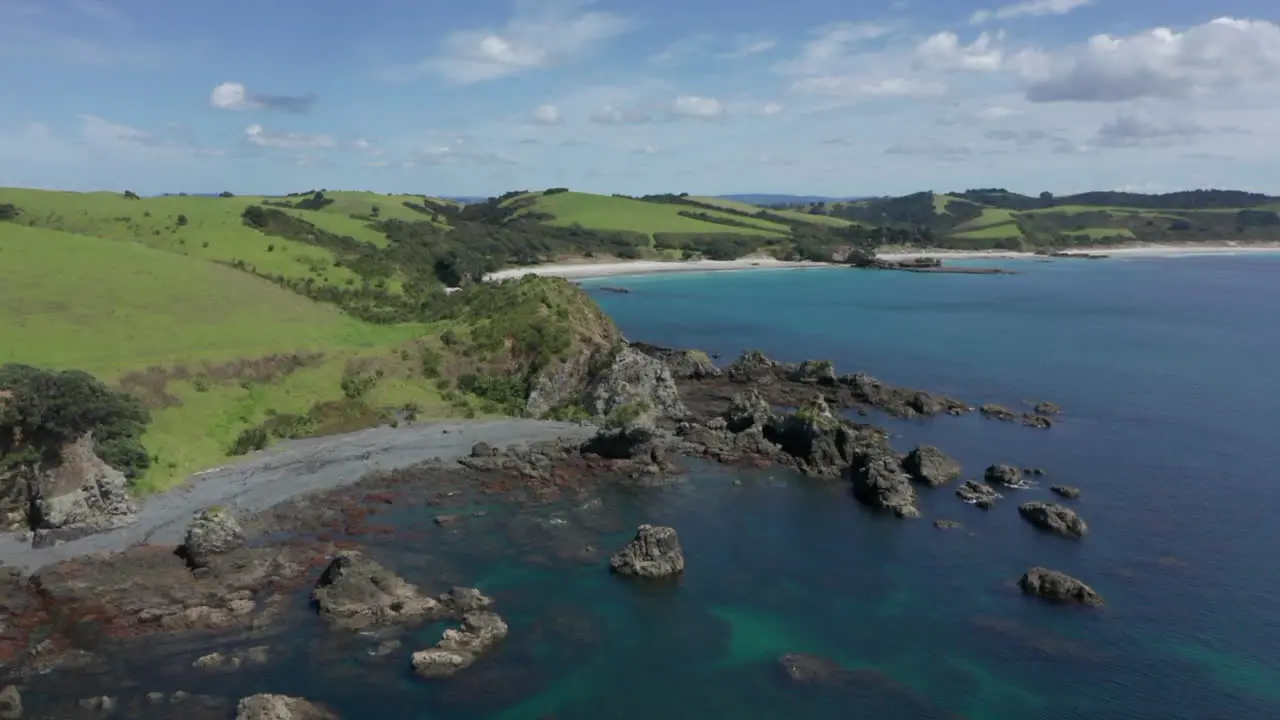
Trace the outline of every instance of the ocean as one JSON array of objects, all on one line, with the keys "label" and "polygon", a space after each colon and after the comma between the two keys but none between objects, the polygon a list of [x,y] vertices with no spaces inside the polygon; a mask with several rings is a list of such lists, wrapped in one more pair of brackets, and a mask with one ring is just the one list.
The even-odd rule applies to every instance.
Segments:
[{"label": "ocean", "polygon": [[[442,626],[422,628],[390,659],[370,656],[378,638],[331,634],[299,604],[297,620],[277,644],[275,662],[265,670],[219,677],[178,670],[135,686],[140,691],[178,689],[230,697],[271,690],[326,702],[345,718],[382,719],[820,718],[1022,720],[1240,720],[1280,718],[1280,521],[1279,441],[1280,255],[1249,256],[1000,262],[1016,275],[933,275],[841,269],[773,270],[608,278],[583,285],[626,287],[631,293],[592,292],[630,339],[719,353],[725,363],[751,347],[779,360],[832,359],[840,372],[865,371],[889,382],[1017,408],[1046,399],[1063,407],[1059,422],[1047,432],[972,416],[903,421],[876,416],[900,450],[930,442],[961,461],[969,478],[997,461],[1046,470],[1041,486],[1006,493],[990,512],[961,503],[950,486],[919,491],[922,520],[897,520],[857,504],[844,481],[807,479],[781,469],[740,470],[694,461],[686,481],[659,488],[604,487],[588,500],[536,508],[489,507],[462,535],[431,530],[429,510],[408,508],[381,521],[428,531],[429,543],[372,536],[367,551],[409,580],[434,588],[442,575],[461,576],[493,595],[512,632],[498,651],[450,681],[415,679],[403,655],[434,643]],[[631,583],[562,551],[587,544],[620,548],[641,521],[673,525],[680,533],[689,566],[676,584]],[[1020,519],[1015,508],[1025,499],[1051,499],[1050,483],[1075,484],[1084,494],[1071,504],[1091,526],[1080,542],[1039,533]],[[1060,569],[1090,583],[1108,601],[1104,608],[1059,607],[1023,597],[1014,582],[1034,564]],[[844,687],[791,686],[776,663],[787,652],[814,653],[861,672]],[[936,530],[935,519],[961,521],[958,530]]]}]

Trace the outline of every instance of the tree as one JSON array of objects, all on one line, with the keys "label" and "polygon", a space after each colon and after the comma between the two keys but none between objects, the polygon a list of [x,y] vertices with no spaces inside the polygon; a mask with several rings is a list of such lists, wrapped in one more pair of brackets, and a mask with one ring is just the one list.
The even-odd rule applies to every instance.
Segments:
[{"label": "tree", "polygon": [[176,219],[177,226],[182,227],[188,225],[188,218],[183,214],[179,214]]},{"label": "tree", "polygon": [[130,190],[125,190],[123,196],[127,199],[138,200],[141,198],[137,194]]}]

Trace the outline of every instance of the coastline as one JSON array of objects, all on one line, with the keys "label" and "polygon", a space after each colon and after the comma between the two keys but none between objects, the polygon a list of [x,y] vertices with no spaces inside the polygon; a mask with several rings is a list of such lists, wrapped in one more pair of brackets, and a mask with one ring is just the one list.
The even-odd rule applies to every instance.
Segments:
[{"label": "coastline", "polygon": [[[674,273],[738,271],[776,269],[809,269],[829,267],[846,267],[842,264],[807,261],[785,261],[764,257],[754,257],[727,261],[713,260],[668,261],[658,260],[617,260],[597,262],[571,261],[500,270],[485,276],[485,281],[496,281],[533,275],[579,280]],[[1255,244],[1243,245],[1224,243],[1213,245],[1129,245],[1114,247],[1093,247],[1059,251],[1065,255],[1104,254],[1113,258],[1152,258],[1280,253],[1280,244]],[[877,258],[890,261],[902,261],[925,256],[945,260],[1000,260],[1053,259],[1045,256],[1023,251],[930,249],[896,250],[877,252]]]}]

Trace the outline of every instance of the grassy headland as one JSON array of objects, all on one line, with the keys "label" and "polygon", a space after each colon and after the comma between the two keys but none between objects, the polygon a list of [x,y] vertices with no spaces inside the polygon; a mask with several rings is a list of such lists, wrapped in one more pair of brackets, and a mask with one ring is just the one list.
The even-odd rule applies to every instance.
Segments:
[{"label": "grassy headland", "polygon": [[1060,198],[984,190],[766,208],[722,199],[669,194],[638,197],[593,195],[558,189],[514,192],[472,206],[422,196],[312,190],[279,197],[139,197],[131,193],[73,193],[0,188],[0,362],[85,371],[137,397],[152,415],[141,440],[152,462],[136,483],[142,492],[165,488],[192,472],[282,439],[413,419],[523,414],[581,417],[585,411],[555,385],[579,383],[618,345],[618,329],[583,292],[561,279],[533,278],[493,285],[473,282],[490,271],[570,258],[729,259],[761,254],[787,260],[825,260],[851,248],[871,252],[878,246],[1023,250],[1146,242],[1280,241],[1280,202],[1265,196],[1220,190],[1159,196],[1096,193]]}]

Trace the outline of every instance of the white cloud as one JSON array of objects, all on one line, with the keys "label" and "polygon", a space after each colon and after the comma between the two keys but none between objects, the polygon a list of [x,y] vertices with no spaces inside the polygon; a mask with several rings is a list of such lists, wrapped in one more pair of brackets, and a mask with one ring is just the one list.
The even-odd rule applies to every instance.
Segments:
[{"label": "white cloud", "polygon": [[798,57],[778,63],[776,69],[784,74],[797,75],[820,75],[832,73],[833,69],[843,67],[851,58],[851,46],[888,35],[891,31],[888,26],[876,23],[846,23],[828,24],[814,32],[815,37],[806,44]]},{"label": "white cloud", "polygon": [[301,113],[309,111],[315,100],[314,96],[290,96],[249,93],[245,85],[239,82],[225,82],[216,86],[210,93],[209,103],[214,109],[235,111],[258,110],[276,110],[295,113]]},{"label": "white cloud", "polygon": [[1068,101],[1120,102],[1144,97],[1180,98],[1234,89],[1244,85],[1274,81],[1280,76],[1280,25],[1264,20],[1241,20],[1223,17],[1179,32],[1163,26],[1129,36],[1097,35],[1085,45],[1056,53],[1037,51],[1022,53],[1012,63],[1027,82],[1027,99],[1037,102]]},{"label": "white cloud", "polygon": [[777,102],[771,102],[767,102],[758,109],[758,114],[769,116],[778,115],[782,113],[784,109],[783,105]]},{"label": "white cloud", "polygon": [[855,76],[823,76],[803,79],[792,85],[793,90],[811,94],[852,99],[863,98],[890,98],[935,97],[946,93],[946,88],[939,83],[922,79],[906,77],[895,77],[876,79],[871,79]]},{"label": "white cloud", "polygon": [[360,153],[371,156],[381,156],[385,154],[385,150],[379,147],[367,139],[359,138],[352,142],[352,147]]},{"label": "white cloud", "polygon": [[250,143],[262,147],[293,149],[327,149],[334,148],[337,144],[333,137],[323,134],[281,133],[269,133],[259,124],[252,124],[244,130],[245,139]]},{"label": "white cloud", "polygon": [[453,32],[446,40],[441,54],[399,74],[416,75],[424,71],[434,71],[451,83],[462,85],[514,75],[560,64],[585,54],[603,41],[619,36],[630,29],[631,22],[620,15],[597,11],[569,14],[554,9],[530,12],[531,2],[520,5],[525,12],[518,14],[500,31],[482,29]]},{"label": "white cloud", "polygon": [[531,121],[536,124],[545,125],[558,125],[564,122],[563,118],[557,106],[553,104],[542,104],[535,108],[531,115]]},{"label": "white cloud", "polygon": [[721,100],[711,97],[687,95],[677,97],[672,105],[672,113],[681,117],[700,119],[711,119],[722,117],[725,113],[725,108]]},{"label": "white cloud", "polygon": [[1029,16],[1039,16],[1062,15],[1091,4],[1093,0],[1025,0],[1027,1],[1005,5],[992,10],[979,10],[972,14],[970,24],[980,24],[993,20],[1005,20]]},{"label": "white cloud", "polygon": [[777,47],[777,41],[770,39],[748,36],[741,36],[737,39],[735,49],[720,54],[719,57],[725,59],[738,59],[767,52]]},{"label": "white cloud", "polygon": [[974,114],[978,119],[986,121],[994,121],[1003,119],[1021,114],[1022,111],[1002,105],[990,105],[979,110]]},{"label": "white cloud", "polygon": [[967,45],[961,45],[958,36],[952,32],[946,31],[935,34],[919,44],[916,49],[916,58],[919,66],[949,72],[963,71],[976,72],[994,72],[1001,69],[1004,55],[1001,49],[995,45],[1001,39],[1000,35],[993,36],[985,32],[981,33],[973,42]]},{"label": "white cloud", "polygon": [[1185,118],[1159,120],[1131,113],[1124,113],[1103,124],[1098,130],[1091,143],[1103,147],[1133,147],[1153,145],[1164,146],[1187,142],[1195,137],[1211,133],[1210,129]]},{"label": "white cloud", "polygon": [[611,125],[635,125],[648,123],[653,119],[651,114],[636,108],[624,108],[611,104],[605,106],[591,116],[592,121],[598,124]]}]

